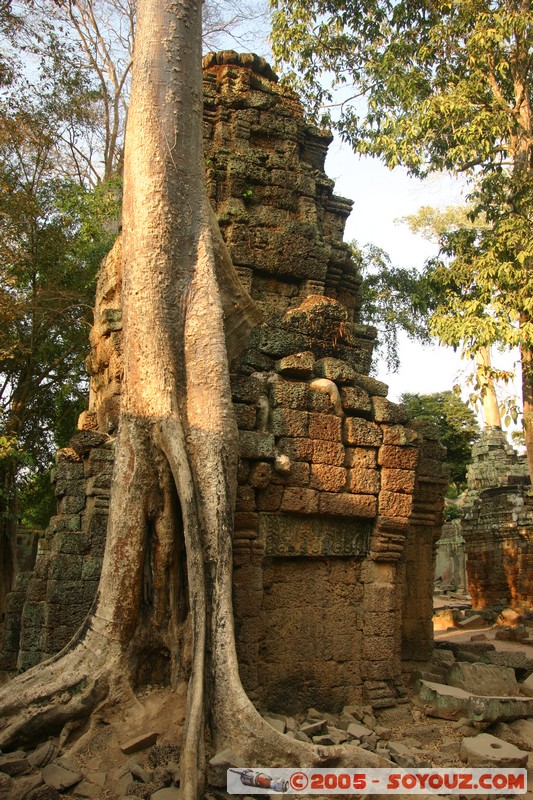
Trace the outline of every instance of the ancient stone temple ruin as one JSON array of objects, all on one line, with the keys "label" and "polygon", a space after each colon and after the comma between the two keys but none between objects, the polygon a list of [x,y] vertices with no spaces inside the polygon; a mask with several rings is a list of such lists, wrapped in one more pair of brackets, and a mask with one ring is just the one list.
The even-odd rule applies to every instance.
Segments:
[{"label": "ancient stone temple ruin", "polygon": [[[429,658],[432,648],[433,547],[440,530],[446,477],[445,453],[431,432],[408,423],[403,409],[387,400],[387,385],[369,375],[375,330],[359,323],[359,277],[342,234],[353,203],[336,195],[323,167],[331,137],[307,124],[296,96],[278,85],[270,68],[256,55],[210,54],[204,61],[206,171],[209,193],[235,267],[264,316],[232,369],[233,399],[241,437],[239,479],[234,536],[234,602],[238,651],[243,685],[258,706],[292,713],[311,705],[336,710],[349,702],[370,702],[375,706],[391,705],[403,692],[401,660]],[[121,383],[121,259],[117,246],[101,268],[88,368],[91,375],[90,406],[70,447],[58,453],[55,477],[59,506],[47,532],[48,554],[39,560],[34,574],[22,574],[12,595],[5,633],[3,667],[25,669],[58,650],[83,621],[96,590],[104,545]]]},{"label": "ancient stone temple ruin", "polygon": [[533,610],[533,498],[527,465],[524,457],[519,457],[500,428],[490,427],[484,430],[480,439],[473,447],[473,462],[469,467],[461,528],[465,543],[469,589],[474,609],[498,612],[507,607],[523,612]]}]

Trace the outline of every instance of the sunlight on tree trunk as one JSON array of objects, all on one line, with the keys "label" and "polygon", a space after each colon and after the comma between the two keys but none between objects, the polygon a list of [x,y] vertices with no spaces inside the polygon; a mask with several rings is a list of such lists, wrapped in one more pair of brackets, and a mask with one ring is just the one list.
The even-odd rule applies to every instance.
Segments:
[{"label": "sunlight on tree trunk", "polygon": [[493,378],[487,373],[491,366],[491,354],[489,345],[479,348],[475,355],[476,364],[478,365],[478,379],[481,389],[482,409],[484,424],[488,427],[497,427],[501,428],[501,417]]}]

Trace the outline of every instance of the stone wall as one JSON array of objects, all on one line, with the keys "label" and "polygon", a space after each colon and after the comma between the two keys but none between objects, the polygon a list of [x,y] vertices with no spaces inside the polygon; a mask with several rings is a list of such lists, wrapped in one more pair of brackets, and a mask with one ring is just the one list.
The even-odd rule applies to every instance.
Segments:
[{"label": "stone wall", "polygon": [[[336,711],[353,700],[388,706],[402,693],[400,657],[427,658],[432,648],[431,607],[434,541],[442,521],[445,453],[428,430],[409,428],[404,410],[387,400],[387,386],[369,375],[375,331],[358,323],[360,278],[341,235],[352,203],[333,194],[333,183],[323,172],[330,137],[306,124],[296,96],[279,87],[263,59],[231,53],[211,54],[204,62],[206,164],[209,192],[234,263],[242,281],[264,314],[264,321],[251,334],[241,357],[231,366],[233,399],[240,433],[239,483],[234,532],[234,599],[238,654],[243,684],[258,705],[293,713],[313,704]],[[74,437],[72,454],[60,455],[57,478],[61,514],[49,528],[50,552],[30,581],[25,603],[22,582],[13,596],[12,627],[20,607],[18,667],[23,669],[63,644],[70,634],[61,617],[49,624],[48,609],[65,611],[76,595],[76,625],[82,619],[94,594],[104,534],[114,434],[118,419],[121,377],[120,245],[106,259],[100,274],[88,369],[91,375],[90,408],[80,422],[87,430]],[[17,648],[14,633],[9,650],[14,660]],[[96,462],[105,466],[102,473],[94,472]]]},{"label": "stone wall", "polygon": [[533,611],[533,499],[527,464],[508,443],[505,434],[499,429],[487,427],[473,449],[473,461],[467,475],[468,488],[463,506],[462,532],[466,544],[468,583],[474,609],[497,611],[510,607],[522,611]]}]

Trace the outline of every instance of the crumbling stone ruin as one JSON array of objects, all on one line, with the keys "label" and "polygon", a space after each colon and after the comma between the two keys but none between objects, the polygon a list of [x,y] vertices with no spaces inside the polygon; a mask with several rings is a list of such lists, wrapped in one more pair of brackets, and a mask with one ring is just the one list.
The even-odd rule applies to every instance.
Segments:
[{"label": "crumbling stone ruin", "polygon": [[473,462],[470,466],[467,477],[468,488],[464,499],[461,526],[467,560],[468,583],[474,609],[497,612],[509,607],[517,611],[528,612],[533,610],[533,498],[526,460],[519,457],[500,428],[487,427],[473,449]]},{"label": "crumbling stone ruin", "polygon": [[[403,408],[387,400],[387,385],[369,375],[375,330],[359,323],[359,278],[342,233],[353,203],[335,195],[323,166],[331,137],[307,124],[296,96],[278,85],[270,67],[254,55],[210,54],[204,61],[206,175],[211,199],[238,275],[263,313],[264,321],[253,331],[240,358],[232,365],[233,398],[241,437],[239,481],[234,538],[234,602],[238,651],[243,684],[257,706],[293,714],[311,705],[337,712],[347,703],[363,701],[376,707],[393,705],[403,692],[401,659],[428,659],[433,648],[432,611],[434,544],[440,530],[446,477],[445,452],[428,428],[409,425]],[[9,601],[2,668],[23,670],[59,650],[83,621],[96,591],[104,545],[121,383],[121,247],[115,246],[100,273],[88,368],[91,378],[90,405],[69,448],[58,453],[55,477],[58,511],[47,530],[48,554],[39,559],[34,573],[20,575]],[[159,681],[156,674],[145,677],[147,683]]]}]

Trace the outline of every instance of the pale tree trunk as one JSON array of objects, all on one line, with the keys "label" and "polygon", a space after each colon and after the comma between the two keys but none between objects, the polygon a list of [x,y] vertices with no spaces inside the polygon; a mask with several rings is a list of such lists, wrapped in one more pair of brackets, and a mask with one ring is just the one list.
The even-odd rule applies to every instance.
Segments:
[{"label": "pale tree trunk", "polygon": [[483,419],[485,426],[501,428],[501,416],[493,378],[490,373],[491,363],[491,352],[489,346],[484,346],[477,351],[475,356],[478,369],[478,382],[481,388]]},{"label": "pale tree trunk", "polygon": [[[533,354],[531,348],[523,344],[520,349],[521,358],[522,380],[523,420],[528,467],[530,478],[533,484]],[[526,315],[522,314],[520,319],[521,325],[532,324]]]},{"label": "pale tree trunk", "polygon": [[126,140],[123,230],[123,390],[105,555],[95,607],[84,627],[62,653],[22,675],[0,692],[0,747],[49,734],[74,718],[88,716],[97,703],[131,700],[141,651],[168,653],[168,698],[181,681],[189,684],[180,763],[182,797],[192,800],[202,797],[205,768],[205,733],[214,749],[232,747],[252,764],[307,764],[333,762],[373,767],[387,762],[359,748],[316,747],[283,737],[262,720],[243,690],[238,673],[231,602],[233,509],[236,487],[238,440],[230,393],[228,355],[233,355],[258,317],[252,303],[239,284],[221,238],[205,191],[202,134],[201,4],[193,0],[139,1],[131,103]]}]

